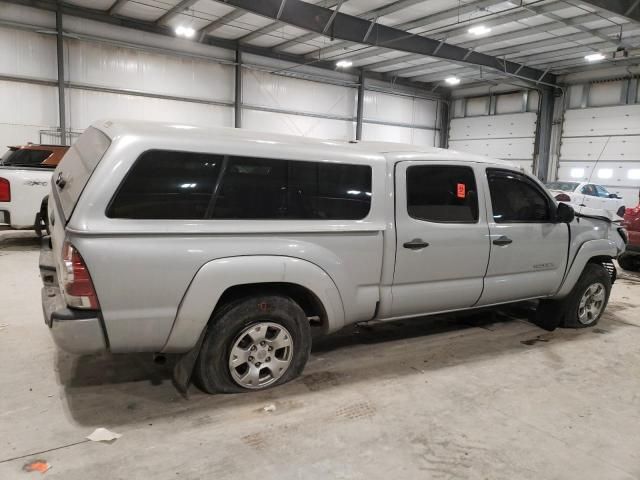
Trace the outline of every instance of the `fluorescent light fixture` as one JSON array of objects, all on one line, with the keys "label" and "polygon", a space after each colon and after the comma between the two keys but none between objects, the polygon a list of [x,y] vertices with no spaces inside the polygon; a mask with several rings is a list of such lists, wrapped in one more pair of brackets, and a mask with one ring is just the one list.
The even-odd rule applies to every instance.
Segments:
[{"label": "fluorescent light fixture", "polygon": [[570,171],[570,176],[573,178],[581,178],[583,177],[585,172],[584,168],[572,168]]},{"label": "fluorescent light fixture", "polygon": [[447,77],[445,80],[446,83],[450,85],[457,85],[460,83],[460,79],[457,77],[453,76],[451,77]]},{"label": "fluorescent light fixture", "polygon": [[471,28],[468,31],[468,33],[478,36],[486,34],[490,32],[491,32],[491,28],[487,27],[483,25],[479,25]]},{"label": "fluorescent light fixture", "polygon": [[189,38],[193,37],[195,35],[195,31],[196,30],[191,27],[179,26],[175,28],[175,31],[176,35],[184,37]]},{"label": "fluorescent light fixture", "polygon": [[640,169],[630,169],[627,175],[629,179],[636,180],[640,180]]},{"label": "fluorescent light fixture", "polygon": [[591,62],[594,62],[599,61],[604,59],[606,57],[601,53],[595,53],[587,55],[584,57],[587,61]]},{"label": "fluorescent light fixture", "polygon": [[335,63],[338,68],[348,68],[352,66],[353,64],[353,62],[349,60],[341,60]]}]

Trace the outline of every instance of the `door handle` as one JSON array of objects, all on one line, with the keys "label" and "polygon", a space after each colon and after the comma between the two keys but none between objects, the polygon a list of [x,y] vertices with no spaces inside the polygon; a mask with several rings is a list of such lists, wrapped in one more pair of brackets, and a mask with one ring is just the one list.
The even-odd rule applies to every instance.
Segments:
[{"label": "door handle", "polygon": [[509,238],[504,235],[500,237],[494,240],[493,239],[493,244],[499,246],[505,246],[511,244],[513,241]]},{"label": "door handle", "polygon": [[414,250],[418,250],[429,246],[429,243],[428,243],[421,239],[417,238],[403,244],[403,247],[409,249]]}]

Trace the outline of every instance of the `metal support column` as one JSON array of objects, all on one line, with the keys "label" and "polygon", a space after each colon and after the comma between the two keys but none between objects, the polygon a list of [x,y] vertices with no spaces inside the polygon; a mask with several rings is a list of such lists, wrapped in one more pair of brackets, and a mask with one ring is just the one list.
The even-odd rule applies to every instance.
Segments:
[{"label": "metal support column", "polygon": [[363,118],[364,101],[365,91],[365,74],[364,69],[361,69],[360,72],[357,101],[356,133],[356,140],[362,140]]},{"label": "metal support column", "polygon": [[554,90],[550,88],[544,88],[540,93],[540,107],[538,113],[536,137],[536,142],[537,160],[534,172],[541,181],[547,181],[551,148],[551,137],[553,124],[554,102],[555,101]]},{"label": "metal support column", "polygon": [[240,46],[236,46],[236,59],[235,70],[235,87],[234,110],[235,115],[234,120],[234,128],[241,128],[242,124],[242,54]]},{"label": "metal support column", "polygon": [[[450,96],[449,99],[445,99],[438,102],[440,110],[440,116],[439,114],[440,122],[440,128],[439,147],[445,149],[449,147],[449,137],[451,114],[450,110],[453,104],[453,100]],[[438,126],[436,124],[436,129]]]},{"label": "metal support column", "polygon": [[56,15],[57,48],[57,81],[58,89],[59,111],[60,143],[63,145],[67,145],[66,124],[65,89],[64,82],[64,53],[63,32],[62,17],[61,2],[59,1],[57,6]]}]

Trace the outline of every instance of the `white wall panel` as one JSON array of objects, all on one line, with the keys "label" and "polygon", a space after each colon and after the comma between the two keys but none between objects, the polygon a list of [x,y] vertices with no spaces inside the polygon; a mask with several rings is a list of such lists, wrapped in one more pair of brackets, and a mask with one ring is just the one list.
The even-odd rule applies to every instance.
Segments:
[{"label": "white wall panel", "polygon": [[0,81],[0,149],[4,149],[6,145],[20,144],[28,142],[39,142],[39,130],[47,129],[57,125],[58,106],[57,101],[57,90],[53,87],[12,82]]},{"label": "white wall panel", "polygon": [[470,117],[454,119],[451,121],[450,132],[450,140],[493,138],[502,138],[533,137],[535,133],[536,113],[527,113],[504,115],[496,115],[477,117]]},{"label": "white wall panel", "polygon": [[354,138],[355,134],[355,126],[353,122],[318,118],[299,115],[269,112],[246,109],[243,109],[242,116],[242,120],[243,128],[259,131],[274,133],[278,133],[308,137],[341,140],[349,140]]},{"label": "white wall panel", "polygon": [[609,105],[621,104],[621,96],[622,82],[620,81],[613,82],[595,83],[591,85],[589,92],[588,106],[595,107]]},{"label": "white wall panel", "polygon": [[29,31],[0,28],[0,73],[15,76],[31,77],[41,79],[55,80],[57,76],[56,53],[56,41],[54,36],[34,33]]},{"label": "white wall panel", "polygon": [[68,127],[74,129],[83,130],[97,120],[109,118],[160,121],[213,126],[232,126],[233,120],[233,109],[229,107],[158,99],[127,95],[72,89],[67,89],[68,111]]},{"label": "white wall panel", "polygon": [[434,131],[407,127],[391,126],[385,125],[371,124],[365,122],[363,125],[363,140],[368,141],[394,142],[425,146],[434,146],[434,139],[435,141]]},{"label": "white wall panel", "polygon": [[515,113],[522,112],[525,107],[523,104],[524,102],[523,92],[517,92],[519,93],[496,95],[496,113],[500,114]]},{"label": "white wall panel", "polygon": [[627,105],[623,106],[618,106],[580,109],[574,109],[568,110],[565,114],[565,121],[563,127],[563,136],[568,137],[578,136],[615,135],[640,135],[640,105]]},{"label": "white wall panel", "polygon": [[574,138],[569,137],[563,139],[561,149],[561,159],[564,161],[577,160],[596,160],[600,159],[601,162],[621,162],[635,160],[640,161],[640,135],[630,135],[630,136],[596,137],[586,139],[582,137]]},{"label": "white wall panel", "polygon": [[489,112],[489,97],[473,97],[467,99],[466,104],[466,116],[476,116],[487,115]]},{"label": "white wall panel", "polygon": [[364,120],[372,120],[385,121],[395,123],[403,123],[422,126],[435,127],[437,107],[437,102],[412,97],[395,95],[374,91],[366,91],[364,99]]},{"label": "white wall panel", "polygon": [[67,41],[67,77],[71,82],[115,88],[135,90],[161,94],[213,100],[233,101],[234,96],[234,68],[229,65],[222,65],[201,59],[155,54],[129,48],[79,41]]},{"label": "white wall panel", "polygon": [[243,83],[242,100],[244,104],[253,105],[300,112],[308,112],[351,117],[355,116],[357,90],[356,89],[277,75],[254,69],[243,69]]}]

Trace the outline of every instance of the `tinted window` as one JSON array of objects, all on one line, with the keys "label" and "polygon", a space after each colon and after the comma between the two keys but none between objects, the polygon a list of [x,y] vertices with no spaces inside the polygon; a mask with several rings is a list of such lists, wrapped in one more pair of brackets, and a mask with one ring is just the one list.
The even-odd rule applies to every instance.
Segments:
[{"label": "tinted window", "polygon": [[598,196],[597,189],[596,191],[595,185],[590,184],[583,186],[581,193],[591,196]]},{"label": "tinted window", "polygon": [[213,211],[213,218],[235,219],[361,219],[367,216],[371,201],[371,168],[366,166],[253,158],[241,157],[230,157]]},{"label": "tinted window", "polygon": [[407,211],[412,218],[429,221],[438,222],[472,223],[478,221],[477,190],[473,170],[467,167],[451,166],[412,166],[407,169]]},{"label": "tinted window", "polygon": [[548,199],[533,181],[529,180],[526,176],[514,172],[499,170],[487,170],[494,219],[497,223],[520,222],[546,222],[551,220],[550,208]]},{"label": "tinted window", "polygon": [[147,151],[140,156],[126,177],[110,206],[107,215],[113,218],[160,219],[205,219],[223,157],[215,155],[172,151]]},{"label": "tinted window", "polygon": [[217,155],[163,151],[149,151],[140,156],[125,179],[108,210],[107,215],[113,218],[166,219],[361,219],[367,216],[371,201],[371,168],[367,166],[240,157],[226,157]]},{"label": "tinted window", "polygon": [[45,160],[51,155],[52,151],[38,150],[18,149],[5,159],[3,158],[3,165],[10,166],[38,167]]},{"label": "tinted window", "polygon": [[609,192],[603,187],[599,185],[595,185],[596,188],[598,196],[604,198],[609,198]]}]

